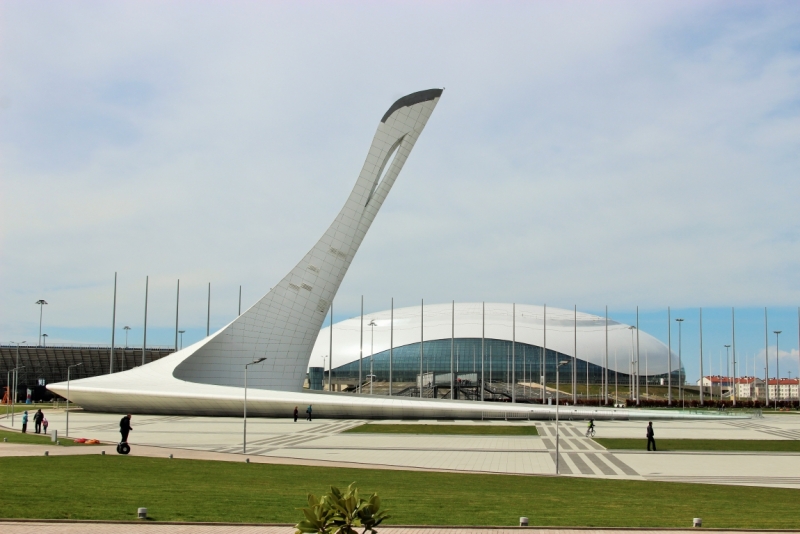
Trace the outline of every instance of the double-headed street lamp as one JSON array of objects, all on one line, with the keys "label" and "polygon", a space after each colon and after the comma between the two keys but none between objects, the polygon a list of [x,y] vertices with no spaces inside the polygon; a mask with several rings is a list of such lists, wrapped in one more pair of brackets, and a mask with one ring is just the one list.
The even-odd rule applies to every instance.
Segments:
[{"label": "double-headed street lamp", "polygon": [[40,305],[40,317],[39,336],[39,340],[37,346],[41,344],[42,328],[42,327],[43,305],[47,305],[48,303],[43,299],[39,299],[41,300],[36,301],[36,304]]},{"label": "double-headed street lamp", "polygon": [[373,394],[374,372],[373,360],[374,358],[374,327],[377,326],[374,320],[371,320],[369,324],[367,325],[371,327],[371,338],[370,371],[370,394]]},{"label": "double-headed street lamp", "polygon": [[69,414],[70,392],[70,376],[71,368],[77,367],[83,365],[83,363],[79,363],[72,365],[68,366],[68,374],[67,378],[68,386],[66,404],[66,430],[65,437],[69,437]]},{"label": "double-headed street lamp", "polygon": [[559,374],[559,370],[561,366],[570,363],[570,362],[566,360],[564,361],[558,362],[556,372],[556,439],[556,474],[559,475],[559,382],[560,378]]},{"label": "double-headed street lamp", "polygon": [[261,358],[253,361],[245,365],[244,386],[244,401],[243,434],[243,454],[246,454],[246,434],[247,412],[247,371],[249,366],[260,363],[266,360],[266,356]]},{"label": "double-headed street lamp", "polygon": [[[779,334],[783,331],[778,331],[774,331],[776,338],[776,383],[775,404],[775,408],[777,411],[777,403],[780,392],[780,385],[779,362]],[[768,387],[768,376],[767,378],[767,389]]]}]

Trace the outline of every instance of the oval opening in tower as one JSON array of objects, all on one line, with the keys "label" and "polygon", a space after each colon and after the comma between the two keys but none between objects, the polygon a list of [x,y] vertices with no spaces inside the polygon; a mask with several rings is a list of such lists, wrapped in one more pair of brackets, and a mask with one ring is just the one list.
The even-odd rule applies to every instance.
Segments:
[{"label": "oval opening in tower", "polygon": [[385,159],[375,180],[365,205],[368,204],[380,184],[388,172],[397,154],[400,144],[405,136],[403,136],[394,143],[390,149]]}]

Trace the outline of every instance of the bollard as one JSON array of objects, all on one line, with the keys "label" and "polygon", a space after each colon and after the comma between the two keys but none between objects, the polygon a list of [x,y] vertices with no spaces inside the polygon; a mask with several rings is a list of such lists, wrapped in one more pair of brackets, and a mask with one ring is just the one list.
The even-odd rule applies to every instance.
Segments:
[{"label": "bollard", "polygon": [[246,458],[246,463],[250,463],[250,459],[248,458]]},{"label": "bollard", "polygon": [[519,525],[522,527],[527,527],[529,523],[528,522],[528,517],[520,517],[519,520]]},{"label": "bollard", "polygon": [[60,441],[56,441],[56,445],[60,445]]},{"label": "bollard", "polygon": [[702,527],[702,518],[693,518],[693,527],[696,528]]},{"label": "bollard", "polygon": [[173,454],[169,454],[169,458],[172,459],[173,458]]},{"label": "bollard", "polygon": [[101,455],[105,455],[106,453],[106,452],[104,449],[102,452],[101,450]]},{"label": "bollard", "polygon": [[5,436],[3,439],[3,442],[7,442],[7,438]]},{"label": "bollard", "polygon": [[51,433],[51,442],[55,442],[54,443],[58,442],[58,434],[57,429],[54,429]]},{"label": "bollard", "polygon": [[45,456],[49,456],[49,451],[45,451],[44,454]]},{"label": "bollard", "polygon": [[137,515],[138,515],[138,519],[147,519],[147,508],[138,508]]}]

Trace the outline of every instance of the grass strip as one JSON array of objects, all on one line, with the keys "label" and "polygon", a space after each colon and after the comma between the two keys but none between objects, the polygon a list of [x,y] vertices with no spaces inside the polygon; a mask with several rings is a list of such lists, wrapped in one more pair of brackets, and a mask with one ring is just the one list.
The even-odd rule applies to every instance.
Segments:
[{"label": "grass strip", "polygon": [[[741,451],[764,452],[800,452],[800,441],[796,440],[724,440],[702,439],[656,439],[656,445],[659,451]],[[596,442],[608,449],[621,450],[646,450],[647,439],[609,438],[595,438]]]},{"label": "grass strip", "polygon": [[[31,416],[39,409],[46,413],[54,411],[57,409],[62,411],[65,407],[65,403],[61,402],[59,405],[52,403],[40,403],[32,404],[18,403],[13,406],[0,405],[0,416],[4,415],[8,412],[22,413],[27,410]],[[73,403],[70,403],[70,410],[77,410],[81,408]]]},{"label": "grass strip", "polygon": [[[703,517],[704,526],[723,528],[795,528],[799,490],[789,489],[564,477],[544,477],[356,469],[168,459],[107,455],[0,458],[3,487],[3,504],[0,516],[9,518],[133,520],[138,507],[148,507],[148,515],[157,521],[199,521],[295,523],[303,516],[297,509],[306,505],[306,493],[322,494],[330,485],[344,487],[355,480],[362,492],[377,492],[391,517],[387,524],[451,525],[515,525],[521,515],[529,517],[532,525],[604,527],[688,527],[693,517]],[[53,488],[60,490],[54,499]]]},{"label": "grass strip", "polygon": [[517,436],[534,436],[538,435],[537,427],[530,425],[520,425],[516,426],[506,425],[454,425],[432,424],[376,424],[368,423],[344,431],[350,433],[375,433],[400,434],[460,435],[494,435]]},{"label": "grass strip", "polygon": [[[50,435],[30,433],[11,432],[11,431],[0,430],[0,441],[5,438],[8,443],[36,444],[39,445],[49,445],[56,446],[56,444],[51,441]],[[84,444],[78,443],[74,443],[72,439],[59,438],[60,446],[83,446]]]}]

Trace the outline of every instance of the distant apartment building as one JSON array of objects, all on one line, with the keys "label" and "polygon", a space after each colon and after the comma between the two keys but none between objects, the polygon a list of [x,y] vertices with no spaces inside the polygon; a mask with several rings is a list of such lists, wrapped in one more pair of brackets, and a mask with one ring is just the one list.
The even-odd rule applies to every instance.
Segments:
[{"label": "distant apartment building", "polygon": [[744,398],[756,399],[764,395],[764,380],[752,376],[750,377],[740,377],[736,378],[735,383],[736,387],[735,390],[737,398],[746,399]]},{"label": "distant apartment building", "polygon": [[796,379],[783,378],[777,379],[773,378],[768,380],[768,389],[770,399],[785,400],[792,399],[796,399],[800,397],[799,384],[800,380]]},{"label": "distant apartment building", "polygon": [[710,387],[717,388],[722,387],[723,391],[729,389],[733,381],[733,377],[728,377],[717,375],[712,375],[708,376],[704,376],[702,379],[702,387]]},{"label": "distant apartment building", "polygon": [[[710,393],[713,395],[721,393],[723,397],[730,397],[734,395],[738,398],[750,398],[754,399],[764,396],[764,381],[756,377],[729,377],[716,375],[702,377],[702,385],[705,388],[710,388]],[[699,386],[701,381],[698,381]]]}]

